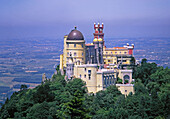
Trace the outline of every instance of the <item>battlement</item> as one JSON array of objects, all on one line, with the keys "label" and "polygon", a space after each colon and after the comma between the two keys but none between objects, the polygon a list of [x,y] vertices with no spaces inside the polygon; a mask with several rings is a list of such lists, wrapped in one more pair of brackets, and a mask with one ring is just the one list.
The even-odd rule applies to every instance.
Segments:
[{"label": "battlement", "polygon": [[96,38],[99,39],[97,38],[102,38],[103,40],[104,36],[103,29],[104,28],[104,24],[102,23],[103,24],[97,23],[99,24],[94,23],[94,27],[95,33],[93,33],[95,39]]}]

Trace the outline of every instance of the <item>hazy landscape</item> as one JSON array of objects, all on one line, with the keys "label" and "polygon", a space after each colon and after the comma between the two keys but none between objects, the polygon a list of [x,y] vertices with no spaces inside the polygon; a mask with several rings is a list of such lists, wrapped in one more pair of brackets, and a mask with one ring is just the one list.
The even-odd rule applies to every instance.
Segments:
[{"label": "hazy landscape", "polygon": [[[62,52],[63,46],[63,38],[58,39],[43,38],[26,38],[24,39],[0,39],[0,45],[1,49],[0,56],[0,102],[2,102],[14,92],[19,90],[21,84],[25,84],[30,88],[32,88],[36,86],[41,83],[42,78],[42,74],[45,73],[48,78],[51,78],[55,71],[56,66],[59,64],[59,56]],[[147,58],[149,62],[154,62],[158,64],[160,66],[166,67],[170,67],[170,48],[169,50],[170,42],[170,38],[105,38],[106,43],[107,47],[111,47],[120,46],[126,45],[126,43],[134,43],[135,45],[134,55],[136,59],[140,61],[143,58]],[[90,39],[86,39],[86,42],[90,42],[93,40],[89,38]]]}]

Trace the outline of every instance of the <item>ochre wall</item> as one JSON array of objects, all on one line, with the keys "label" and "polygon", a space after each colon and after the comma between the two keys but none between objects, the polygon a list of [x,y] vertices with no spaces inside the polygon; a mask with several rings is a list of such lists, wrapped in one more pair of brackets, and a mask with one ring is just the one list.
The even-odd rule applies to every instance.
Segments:
[{"label": "ochre wall", "polygon": [[129,85],[129,86],[122,84],[117,84],[115,85],[119,88],[117,89],[120,90],[122,94],[127,95],[131,92],[134,94],[134,89],[133,85]]},{"label": "ochre wall", "polygon": [[[97,82],[97,76],[96,78],[97,74],[97,65],[91,66],[86,66],[88,67],[84,66],[84,67],[81,65],[82,66],[78,65],[76,66],[75,64],[74,73],[74,74],[76,78],[80,78],[84,81],[86,82],[86,86],[88,90],[89,94],[91,92],[96,93],[97,91],[97,84],[96,86]],[[88,71],[89,70],[91,70],[91,77],[89,80]],[[86,71],[85,69],[86,67]],[[81,78],[80,76],[81,74]],[[86,74],[86,78],[85,76]]]}]

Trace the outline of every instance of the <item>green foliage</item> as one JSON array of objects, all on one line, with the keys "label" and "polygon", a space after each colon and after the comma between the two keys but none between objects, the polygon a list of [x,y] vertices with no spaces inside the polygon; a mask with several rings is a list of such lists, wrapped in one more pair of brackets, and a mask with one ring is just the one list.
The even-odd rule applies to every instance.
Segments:
[{"label": "green foliage", "polygon": [[123,80],[118,77],[117,80],[116,84],[117,83],[118,84],[122,84]]},{"label": "green foliage", "polygon": [[125,84],[129,83],[129,81],[127,80],[125,80],[124,83]]},{"label": "green foliage", "polygon": [[[135,91],[135,95],[131,93],[126,97],[120,93],[116,86],[111,86],[104,90],[100,91],[95,94],[91,93],[87,93],[87,89],[84,82],[80,79],[74,79],[68,82],[64,81],[64,76],[61,76],[59,72],[57,75],[53,75],[51,79],[44,82],[40,85],[33,89],[28,89],[24,86],[22,86],[20,91],[14,93],[9,100],[8,97],[5,103],[0,110],[0,118],[3,119],[11,118],[18,119],[67,119],[82,119],[86,118],[101,119],[127,119],[165,119],[170,113],[170,76],[170,69],[161,67],[157,67],[156,63],[148,63],[145,58],[140,66],[135,67],[135,71],[133,77],[135,77],[134,87]],[[119,77],[117,83],[122,83],[122,81]]]},{"label": "green foliage", "polygon": [[133,78],[135,79],[139,78],[145,86],[151,81],[151,80],[150,76],[158,70],[156,69],[158,69],[156,64],[154,63],[149,63],[145,62],[148,60],[144,59],[143,59],[141,63],[141,66],[137,66],[134,70]]},{"label": "green foliage", "polygon": [[132,65],[135,65],[135,58],[133,56],[130,61],[131,66]]},{"label": "green foliage", "polygon": [[88,119],[91,117],[88,115],[88,111],[83,104],[84,100],[83,95],[84,95],[81,91],[77,90],[74,94],[73,97],[69,102],[65,103],[66,108],[64,113],[66,117],[69,117],[75,119]]},{"label": "green foliage", "polygon": [[26,90],[28,88],[27,85],[23,84],[22,84],[20,88],[20,90]]},{"label": "green foliage", "polygon": [[66,88],[66,91],[69,91],[71,95],[75,95],[73,94],[78,90],[82,93],[86,93],[87,92],[87,88],[84,86],[86,85],[85,82],[84,82],[80,79],[74,78],[76,79],[72,79],[74,80],[68,82],[65,88]]}]

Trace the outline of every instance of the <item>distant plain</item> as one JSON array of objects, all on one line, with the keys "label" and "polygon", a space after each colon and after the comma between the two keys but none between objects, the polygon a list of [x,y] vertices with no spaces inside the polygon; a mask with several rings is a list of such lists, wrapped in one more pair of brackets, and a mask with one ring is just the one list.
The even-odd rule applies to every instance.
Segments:
[{"label": "distant plain", "polygon": [[[55,71],[56,66],[59,64],[59,57],[62,53],[63,45],[63,38],[56,39],[54,38],[25,38],[23,39],[0,39],[0,102],[4,102],[5,98],[10,96],[13,92],[19,90],[21,84],[26,84],[30,88],[34,87],[41,83],[42,75],[44,72],[49,79]],[[150,62],[154,62],[161,66],[166,67],[170,67],[170,38],[145,38],[139,37],[141,38],[105,38],[105,43],[107,47],[113,47],[126,45],[126,43],[133,44],[135,45],[134,54],[135,58],[138,60],[145,58]],[[93,38],[87,38],[86,43],[92,42]]]}]

